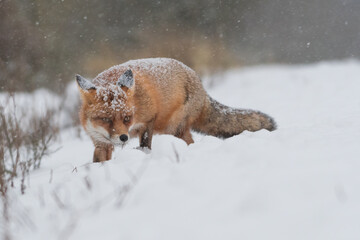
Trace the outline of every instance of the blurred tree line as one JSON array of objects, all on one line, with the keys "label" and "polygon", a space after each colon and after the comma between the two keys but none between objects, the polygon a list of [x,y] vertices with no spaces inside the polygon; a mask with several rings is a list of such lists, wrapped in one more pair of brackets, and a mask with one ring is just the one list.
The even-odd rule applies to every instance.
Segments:
[{"label": "blurred tree line", "polygon": [[261,0],[196,0],[160,0],[156,1],[110,0],[105,1],[93,0],[0,0],[0,81],[1,91],[16,90],[32,90],[40,87],[44,87],[61,92],[65,83],[74,79],[74,74],[79,73],[91,78],[101,71],[113,65],[132,59],[150,57],[170,57],[178,59],[197,70],[200,74],[210,70],[215,71],[233,66],[273,62],[288,63],[300,63],[342,58],[359,57],[360,24],[360,2],[356,0],[315,0],[311,1],[301,0],[296,1],[278,0],[269,1]]}]

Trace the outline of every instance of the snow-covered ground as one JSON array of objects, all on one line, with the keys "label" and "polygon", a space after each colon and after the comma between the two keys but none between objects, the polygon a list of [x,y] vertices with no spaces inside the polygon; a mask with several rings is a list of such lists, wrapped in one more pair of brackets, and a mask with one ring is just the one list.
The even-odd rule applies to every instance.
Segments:
[{"label": "snow-covered ground", "polygon": [[93,147],[88,137],[76,138],[72,128],[62,132],[60,142],[53,148],[62,147],[56,153],[43,160],[41,168],[31,173],[25,195],[21,195],[19,189],[11,189],[11,232],[14,239],[122,239],[126,240],[241,239],[360,239],[360,61],[342,61],[299,66],[261,66],[229,71],[223,77],[223,81],[207,91],[211,96],[223,103],[235,107],[258,109],[274,117],[280,128],[272,133],[265,130],[253,133],[248,132],[223,140],[213,137],[194,134],[195,143],[188,146],[183,141],[171,136],[161,135],[153,137],[153,148],[149,154],[136,149],[139,140],[134,139],[123,149],[116,149],[113,159],[103,164],[92,164]]}]

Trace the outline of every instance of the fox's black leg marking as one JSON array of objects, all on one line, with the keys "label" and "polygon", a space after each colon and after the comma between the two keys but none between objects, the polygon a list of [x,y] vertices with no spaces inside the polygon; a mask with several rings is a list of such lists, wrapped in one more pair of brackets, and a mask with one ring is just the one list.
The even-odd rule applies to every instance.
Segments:
[{"label": "fox's black leg marking", "polygon": [[151,149],[152,133],[149,132],[148,129],[142,134],[140,141],[140,147],[143,148],[147,147],[147,148]]},{"label": "fox's black leg marking", "polygon": [[152,138],[153,132],[153,126],[154,120],[152,120],[148,123],[147,127],[143,133],[141,134],[140,139],[140,147],[143,148],[147,147],[147,148],[151,149]]}]

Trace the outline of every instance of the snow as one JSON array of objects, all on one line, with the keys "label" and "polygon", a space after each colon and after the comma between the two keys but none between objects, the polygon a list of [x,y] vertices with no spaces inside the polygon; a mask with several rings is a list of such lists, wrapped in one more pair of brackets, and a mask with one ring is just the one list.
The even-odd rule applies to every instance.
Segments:
[{"label": "snow", "polygon": [[44,116],[47,110],[57,110],[61,109],[57,118],[57,125],[62,128],[69,127],[67,126],[72,125],[72,117],[70,116],[71,112],[76,110],[80,103],[79,93],[76,81],[70,83],[64,92],[65,98],[60,97],[52,92],[45,89],[39,89],[31,93],[16,93],[14,97],[8,97],[14,95],[4,92],[0,92],[0,104],[4,109],[4,113],[11,113],[15,111],[17,118],[22,120],[23,127],[28,127],[29,119],[31,120],[33,116],[40,115]]},{"label": "snow", "polygon": [[[126,62],[112,67],[104,71],[96,76],[94,82],[102,86],[107,86],[110,78],[111,80],[115,76],[119,76],[123,74],[125,70],[131,69],[134,74],[135,83],[142,80],[141,78],[136,78],[136,74],[148,74],[154,76],[159,81],[155,82],[160,85],[166,84],[170,84],[174,74],[175,76],[180,71],[186,70],[188,74],[189,73],[194,73],[194,71],[187,66],[181,62],[170,58],[143,58],[145,59],[130,60]],[[111,81],[114,82],[118,82],[116,78]]]},{"label": "snow", "polygon": [[360,239],[360,168],[360,121],[360,61],[344,61],[292,66],[277,65],[252,67],[232,70],[225,73],[222,81],[208,91],[213,98],[232,107],[257,109],[274,117],[278,124],[278,130],[271,132],[264,130],[254,133],[248,132],[223,140],[213,137],[194,134],[195,143],[188,146],[181,140],[169,135],[157,135],[153,137],[152,149],[149,153],[136,149],[139,140],[133,139],[126,147],[116,149],[112,160],[105,163],[91,163],[93,148],[90,140],[83,132],[80,139],[75,137],[74,129],[63,130],[62,141],[53,148],[62,148],[43,161],[40,169],[31,173],[25,195],[21,195],[18,185],[11,191],[12,234],[14,239],[138,239],[146,240],[177,239]]}]

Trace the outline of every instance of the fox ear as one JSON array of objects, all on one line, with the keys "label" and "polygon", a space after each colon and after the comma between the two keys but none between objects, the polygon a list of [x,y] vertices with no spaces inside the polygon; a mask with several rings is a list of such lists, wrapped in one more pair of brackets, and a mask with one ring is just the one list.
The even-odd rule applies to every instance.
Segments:
[{"label": "fox ear", "polygon": [[91,90],[96,90],[96,86],[91,82],[83,77],[77,74],[76,76],[76,80],[78,84],[78,86],[82,89],[86,91]]},{"label": "fox ear", "polygon": [[134,83],[133,72],[129,69],[123,73],[120,77],[117,82],[117,85],[121,87],[125,87],[129,89],[134,85]]},{"label": "fox ear", "polygon": [[94,100],[93,99],[94,96],[93,91],[96,90],[96,86],[93,83],[79,75],[76,75],[76,80],[78,84],[80,92],[80,96],[83,102],[87,102],[88,104],[92,104]]}]

